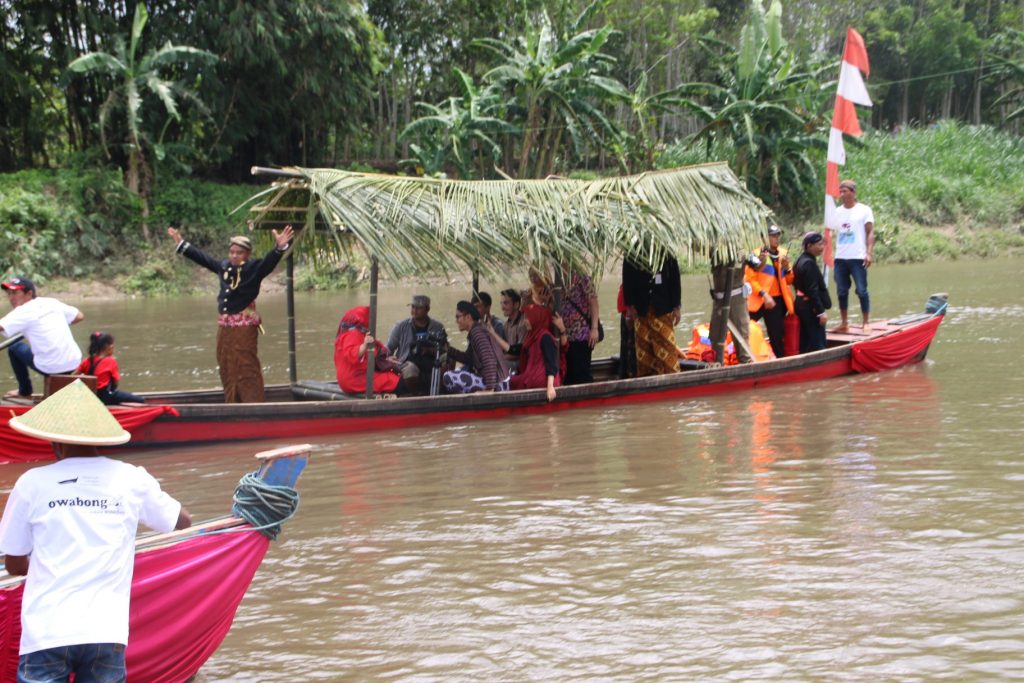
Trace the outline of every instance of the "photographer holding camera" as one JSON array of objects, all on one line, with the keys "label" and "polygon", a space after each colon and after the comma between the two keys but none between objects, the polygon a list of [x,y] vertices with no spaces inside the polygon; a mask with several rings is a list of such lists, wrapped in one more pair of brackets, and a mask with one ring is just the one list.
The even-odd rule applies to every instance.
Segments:
[{"label": "photographer holding camera", "polygon": [[410,395],[421,395],[427,393],[430,388],[430,378],[436,362],[445,349],[447,342],[447,335],[443,324],[429,317],[430,299],[424,295],[414,295],[409,305],[411,314],[409,318],[396,323],[388,338],[387,347],[399,365],[399,370]]}]

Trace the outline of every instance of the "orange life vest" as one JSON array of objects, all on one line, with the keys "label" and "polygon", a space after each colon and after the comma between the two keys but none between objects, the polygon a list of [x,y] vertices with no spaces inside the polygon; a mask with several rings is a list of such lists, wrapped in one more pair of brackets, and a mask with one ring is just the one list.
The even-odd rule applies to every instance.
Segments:
[{"label": "orange life vest", "polygon": [[793,279],[793,273],[791,269],[780,274],[775,265],[780,262],[783,253],[780,249],[780,255],[778,260],[767,258],[761,269],[756,271],[747,266],[745,281],[751,285],[752,292],[748,297],[748,311],[752,313],[760,310],[763,305],[762,291],[772,293],[773,288],[777,288],[783,299],[787,310],[790,315],[794,315],[793,295],[790,285]]}]

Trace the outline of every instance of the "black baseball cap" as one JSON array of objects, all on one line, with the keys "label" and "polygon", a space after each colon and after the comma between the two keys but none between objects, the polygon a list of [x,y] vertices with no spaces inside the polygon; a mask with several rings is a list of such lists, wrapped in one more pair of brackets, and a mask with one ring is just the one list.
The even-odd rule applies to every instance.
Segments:
[{"label": "black baseball cap", "polygon": [[30,279],[23,277],[14,277],[3,282],[0,285],[4,291],[22,291],[36,293],[36,289],[35,285]]}]

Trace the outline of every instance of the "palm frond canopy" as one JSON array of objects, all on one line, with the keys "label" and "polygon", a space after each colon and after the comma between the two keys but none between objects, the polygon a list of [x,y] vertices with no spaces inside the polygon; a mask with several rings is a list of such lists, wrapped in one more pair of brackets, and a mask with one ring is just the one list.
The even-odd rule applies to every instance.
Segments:
[{"label": "palm frond canopy", "polygon": [[596,275],[610,259],[626,256],[639,265],[657,269],[668,252],[685,262],[700,259],[732,261],[761,244],[769,210],[745,189],[724,162],[627,176],[586,181],[573,179],[464,181],[381,175],[325,169],[288,168],[281,173],[293,178],[256,196],[276,195],[269,202],[251,209],[264,221],[291,188],[309,191],[308,225],[312,225],[317,213],[331,230],[333,239],[315,246],[349,250],[354,243],[395,277],[423,275],[461,269],[459,261],[480,272],[493,274],[553,261]]}]

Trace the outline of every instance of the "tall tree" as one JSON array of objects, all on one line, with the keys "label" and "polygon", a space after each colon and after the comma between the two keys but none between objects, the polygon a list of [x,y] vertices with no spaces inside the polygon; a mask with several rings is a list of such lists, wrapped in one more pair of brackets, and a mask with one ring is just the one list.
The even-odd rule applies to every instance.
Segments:
[{"label": "tall tree", "polygon": [[[216,61],[212,53],[189,46],[167,44],[153,51],[141,54],[141,41],[149,16],[144,4],[140,1],[136,7],[131,31],[127,45],[122,35],[114,37],[114,52],[91,52],[75,59],[67,67],[68,74],[72,76],[89,74],[112,77],[113,82],[108,95],[99,110],[99,130],[104,149],[107,149],[106,132],[114,111],[123,111],[123,125],[118,132],[119,137],[123,136],[128,158],[128,165],[125,176],[128,188],[143,197],[145,213],[151,188],[149,184],[151,177],[146,147],[151,147],[154,137],[143,128],[143,108],[147,94],[160,103],[169,117],[179,119],[178,100],[194,96],[184,83],[162,77],[161,73],[172,65]],[[144,223],[144,231],[149,232]]]},{"label": "tall tree", "polygon": [[519,116],[523,136],[519,146],[517,178],[542,177],[554,172],[564,143],[569,142],[577,158],[581,157],[589,143],[599,143],[605,136],[617,138],[620,130],[602,108],[603,104],[625,101],[629,96],[625,86],[611,74],[616,60],[603,50],[612,30],[609,25],[598,29],[580,30],[592,13],[593,4],[571,23],[566,34],[556,35],[546,12],[539,13],[537,25],[528,29],[525,36],[517,40],[482,39],[475,43],[499,56],[501,62],[483,76],[491,86],[511,99],[510,114]]},{"label": "tall tree", "polygon": [[751,191],[769,203],[802,201],[813,194],[818,175],[809,150],[826,146],[827,124],[824,114],[828,95],[820,86],[825,64],[801,59],[788,48],[782,36],[782,7],[779,0],[774,0],[766,15],[759,0],[753,0],[737,49],[716,41],[703,40],[716,70],[716,82],[698,82],[681,85],[678,91],[683,103],[702,119],[704,126],[691,140],[696,144],[704,144],[708,150],[724,144],[731,146],[735,154],[735,170]]},{"label": "tall tree", "polygon": [[191,22],[184,26],[189,36],[221,57],[216,69],[204,83],[203,93],[213,112],[213,124],[202,137],[212,164],[220,163],[220,171],[226,178],[246,178],[252,164],[317,164],[329,157],[335,138],[356,130],[372,89],[379,62],[380,36],[358,0],[199,0]]}]

